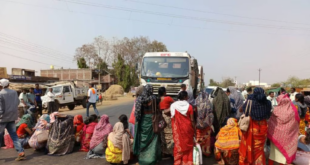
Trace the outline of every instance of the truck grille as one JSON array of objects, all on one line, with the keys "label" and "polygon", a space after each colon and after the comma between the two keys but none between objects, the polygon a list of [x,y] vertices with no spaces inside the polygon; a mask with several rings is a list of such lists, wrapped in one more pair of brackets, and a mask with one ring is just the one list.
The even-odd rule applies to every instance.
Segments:
[{"label": "truck grille", "polygon": [[[181,83],[180,85],[167,85],[166,87],[166,91],[167,95],[177,95],[179,92],[181,87]],[[153,93],[157,95],[158,93],[158,89],[163,85],[157,84],[152,84],[153,88]]]}]

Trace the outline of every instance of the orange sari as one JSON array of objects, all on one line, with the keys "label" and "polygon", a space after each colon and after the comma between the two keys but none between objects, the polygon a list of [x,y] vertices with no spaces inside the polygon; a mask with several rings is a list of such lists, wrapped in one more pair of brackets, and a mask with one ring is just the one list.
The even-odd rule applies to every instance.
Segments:
[{"label": "orange sari", "polygon": [[242,139],[240,144],[239,153],[239,165],[266,165],[266,160],[265,156],[264,149],[265,142],[267,138],[267,128],[268,130],[267,121],[265,120],[259,121],[255,121],[251,119],[248,131],[242,133]]},{"label": "orange sari", "polygon": [[210,145],[211,135],[211,128],[210,126],[202,130],[200,129],[196,129],[196,135],[197,143],[199,143],[201,147],[202,151],[202,153],[206,156],[210,156],[211,154],[210,146],[211,144]]}]

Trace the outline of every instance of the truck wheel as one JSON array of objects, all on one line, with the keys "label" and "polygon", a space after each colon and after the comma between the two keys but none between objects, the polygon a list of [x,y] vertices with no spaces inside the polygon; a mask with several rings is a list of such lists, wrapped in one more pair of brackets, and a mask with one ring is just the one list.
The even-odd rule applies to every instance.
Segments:
[{"label": "truck wheel", "polygon": [[60,105],[58,101],[55,101],[55,111],[58,112],[60,107]]},{"label": "truck wheel", "polygon": [[86,108],[87,105],[86,100],[87,99],[83,99],[82,104],[83,108]]},{"label": "truck wheel", "polygon": [[68,109],[70,110],[74,110],[75,106],[75,104],[69,104],[71,105],[67,105]]}]

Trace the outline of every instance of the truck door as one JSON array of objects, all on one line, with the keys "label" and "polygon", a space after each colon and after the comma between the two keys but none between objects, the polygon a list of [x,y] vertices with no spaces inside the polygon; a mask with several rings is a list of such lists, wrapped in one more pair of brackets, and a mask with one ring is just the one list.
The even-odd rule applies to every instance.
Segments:
[{"label": "truck door", "polygon": [[63,88],[64,102],[65,103],[73,103],[74,102],[74,98],[73,93],[71,87],[72,86],[64,86]]}]

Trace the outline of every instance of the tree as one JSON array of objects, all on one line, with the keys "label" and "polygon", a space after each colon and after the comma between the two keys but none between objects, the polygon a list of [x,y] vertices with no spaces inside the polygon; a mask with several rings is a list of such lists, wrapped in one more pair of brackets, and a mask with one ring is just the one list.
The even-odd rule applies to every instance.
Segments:
[{"label": "tree", "polygon": [[224,87],[225,88],[231,86],[235,86],[234,80],[231,78],[227,78],[225,79],[221,82],[220,87]]},{"label": "tree", "polygon": [[292,76],[290,77],[289,77],[287,81],[284,83],[286,85],[284,86],[297,87],[301,85],[300,81],[301,83],[301,80],[299,78]]},{"label": "tree", "polygon": [[212,79],[210,79],[209,84],[209,86],[219,86],[219,83],[218,83]]},{"label": "tree", "polygon": [[96,67],[97,67],[97,69],[103,70],[107,70],[108,69],[108,65],[102,58],[98,58],[98,63]]},{"label": "tree", "polygon": [[96,51],[96,47],[95,49],[94,45],[90,44],[83,44],[85,45],[81,45],[83,46],[76,49],[76,55],[74,56],[74,60],[76,61],[81,58],[84,58],[86,60],[87,64],[90,68],[93,68],[97,65],[98,61],[98,55]]},{"label": "tree", "polygon": [[77,60],[77,64],[79,69],[85,68],[89,68],[86,63],[86,61],[83,57]]},{"label": "tree", "polygon": [[281,84],[279,83],[275,83],[270,86],[276,88],[281,87]]},{"label": "tree", "polygon": [[117,57],[117,59],[113,64],[114,71],[116,76],[118,80],[118,84],[122,86],[126,92],[127,91],[128,91],[132,83],[131,80],[131,70],[129,65],[124,63],[126,62],[125,61],[120,54]]}]

